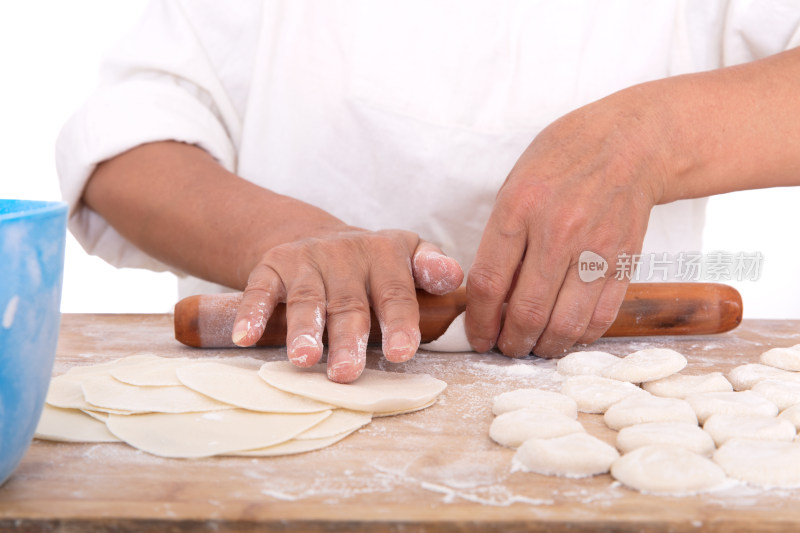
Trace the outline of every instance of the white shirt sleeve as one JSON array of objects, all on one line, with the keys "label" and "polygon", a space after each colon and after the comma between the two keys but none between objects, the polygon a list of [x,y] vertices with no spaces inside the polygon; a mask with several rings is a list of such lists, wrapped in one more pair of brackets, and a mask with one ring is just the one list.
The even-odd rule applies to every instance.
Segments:
[{"label": "white shirt sleeve", "polygon": [[[141,144],[166,140],[180,141],[203,148],[228,170],[235,171],[237,146],[241,128],[239,115],[217,75],[212,60],[198,37],[197,20],[190,17],[187,8],[179,1],[164,0],[151,3],[137,27],[105,60],[100,72],[100,88],[70,119],[60,133],[56,147],[56,160],[63,196],[70,208],[69,228],[88,252],[102,257],[113,265],[164,270],[169,268],[138,249],[122,237],[101,217],[82,203],[81,198],[88,179],[98,164]],[[207,9],[208,17],[213,18],[215,8]],[[205,6],[196,6],[191,7],[202,13]]]}]

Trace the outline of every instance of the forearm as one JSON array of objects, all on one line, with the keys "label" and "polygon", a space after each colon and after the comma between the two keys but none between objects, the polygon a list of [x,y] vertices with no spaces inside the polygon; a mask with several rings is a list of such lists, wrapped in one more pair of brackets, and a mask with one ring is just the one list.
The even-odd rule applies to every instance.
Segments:
[{"label": "forearm", "polygon": [[800,184],[800,97],[800,49],[793,49],[755,62],[708,72],[675,77],[639,86],[654,108],[659,108],[662,146],[653,148],[666,150],[665,177],[659,204],[685,198],[695,198],[739,190]]},{"label": "forearm", "polygon": [[103,217],[126,238],[152,256],[187,273],[234,288],[243,289],[252,269],[266,251],[277,245],[311,236],[317,236],[346,227],[343,222],[318,208],[257,186],[227,171],[202,149],[177,142],[160,142],[137,147],[99,165],[93,174],[84,193],[84,202]]}]

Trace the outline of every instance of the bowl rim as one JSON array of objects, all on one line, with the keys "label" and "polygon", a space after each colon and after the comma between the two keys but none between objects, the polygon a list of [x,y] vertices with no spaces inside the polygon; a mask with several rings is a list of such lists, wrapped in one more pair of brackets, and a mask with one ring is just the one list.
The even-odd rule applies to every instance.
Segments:
[{"label": "bowl rim", "polygon": [[39,200],[17,199],[0,198],[0,222],[8,221],[16,219],[44,216],[66,212],[68,207],[66,203],[61,201],[45,201]]}]

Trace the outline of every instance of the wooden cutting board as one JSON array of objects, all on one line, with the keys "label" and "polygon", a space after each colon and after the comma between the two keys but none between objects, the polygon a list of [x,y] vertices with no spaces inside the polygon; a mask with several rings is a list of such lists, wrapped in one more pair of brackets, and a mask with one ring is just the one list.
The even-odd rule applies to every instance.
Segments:
[{"label": "wooden cutting board", "polygon": [[[510,360],[498,354],[418,354],[413,361],[398,367],[385,364],[374,349],[370,351],[368,367],[429,373],[448,382],[448,388],[435,406],[417,413],[374,420],[370,425],[328,449],[296,456],[257,459],[239,458],[176,460],[158,458],[119,444],[70,444],[35,442],[12,478],[0,490],[0,529],[78,531],[124,529],[143,531],[223,530],[228,531],[481,531],[493,528],[500,531],[795,531],[800,527],[800,490],[766,490],[742,487],[720,493],[683,498],[642,495],[618,485],[608,475],[582,480],[554,478],[508,471],[513,452],[495,444],[487,437],[492,397],[503,391],[541,384],[554,363],[534,359]],[[171,315],[65,315],[55,372],[146,351],[168,356],[255,356],[269,361],[286,357],[283,349],[195,350],[174,341]],[[745,321],[740,328],[722,335],[602,340],[592,347],[620,354],[651,346],[670,346],[689,356],[688,373],[726,371],[739,364],[755,361],[766,348],[800,343],[800,321]],[[589,432],[611,442],[615,436],[597,415],[580,415]]]}]

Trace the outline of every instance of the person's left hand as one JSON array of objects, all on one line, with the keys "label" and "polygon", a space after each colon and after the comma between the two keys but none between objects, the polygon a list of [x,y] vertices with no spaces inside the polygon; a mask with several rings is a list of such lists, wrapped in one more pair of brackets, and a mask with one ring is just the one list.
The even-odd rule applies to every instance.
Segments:
[{"label": "person's left hand", "polygon": [[[662,152],[666,145],[659,137],[658,118],[633,90],[627,90],[579,109],[554,122],[539,134],[521,156],[499,192],[467,282],[466,330],[475,351],[484,352],[496,345],[506,356],[521,357],[532,352],[543,357],[557,357],[576,342],[587,343],[597,340],[614,321],[630,278],[617,279],[615,267],[619,254],[639,254],[651,209],[660,197],[668,156]],[[609,265],[604,277],[586,283],[579,278],[578,259],[583,250],[600,254]],[[507,305],[504,321],[502,316],[505,301]]]}]

